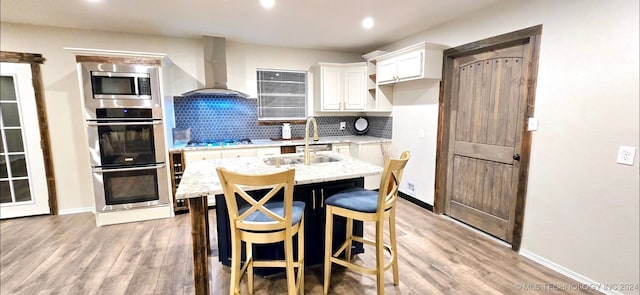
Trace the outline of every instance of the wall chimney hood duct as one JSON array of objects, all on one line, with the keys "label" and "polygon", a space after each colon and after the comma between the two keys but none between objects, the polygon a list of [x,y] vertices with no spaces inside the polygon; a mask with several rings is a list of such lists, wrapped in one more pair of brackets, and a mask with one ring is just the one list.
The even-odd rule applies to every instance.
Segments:
[{"label": "wall chimney hood duct", "polygon": [[204,88],[194,90],[181,94],[185,97],[202,96],[216,96],[235,97],[248,98],[249,95],[239,91],[228,89],[227,84],[226,46],[226,39],[222,37],[203,36],[204,58],[205,84]]}]

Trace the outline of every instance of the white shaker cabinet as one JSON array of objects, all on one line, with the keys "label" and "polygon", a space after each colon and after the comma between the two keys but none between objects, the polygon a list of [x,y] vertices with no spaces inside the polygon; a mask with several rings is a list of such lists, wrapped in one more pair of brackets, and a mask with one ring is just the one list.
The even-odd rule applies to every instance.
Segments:
[{"label": "white shaker cabinet", "polygon": [[350,144],[348,143],[335,143],[333,144],[332,145],[332,151],[343,155],[350,156]]},{"label": "white shaker cabinet", "polygon": [[321,66],[321,102],[322,110],[341,110],[342,104],[343,94],[342,83],[342,77],[343,69],[340,67],[330,66]]},{"label": "white shaker cabinet", "polygon": [[[382,143],[352,143],[350,149],[350,153],[352,157],[357,158],[363,161],[382,167],[384,166],[384,157],[382,151]],[[381,175],[374,175],[365,177],[365,189],[378,189],[380,185]]]},{"label": "white shaker cabinet", "polygon": [[365,110],[366,94],[367,90],[366,77],[367,72],[365,63],[352,63],[348,64],[326,63],[320,63],[319,69],[320,111],[358,111]]},{"label": "white shaker cabinet", "polygon": [[432,45],[421,42],[421,43],[388,53],[377,58],[377,68],[376,68],[378,79],[377,84],[387,84],[425,78],[432,79],[440,79],[442,68],[442,53],[445,46]]},{"label": "white shaker cabinet", "polygon": [[424,55],[424,50],[418,50],[414,51],[408,52],[397,57],[397,75],[396,75],[399,80],[405,80],[415,78],[421,78],[423,73],[424,65],[423,61]]},{"label": "white shaker cabinet", "polygon": [[382,84],[390,82],[394,83],[396,79],[397,67],[397,59],[393,58],[387,59],[378,61],[376,70],[377,74],[377,83]]}]

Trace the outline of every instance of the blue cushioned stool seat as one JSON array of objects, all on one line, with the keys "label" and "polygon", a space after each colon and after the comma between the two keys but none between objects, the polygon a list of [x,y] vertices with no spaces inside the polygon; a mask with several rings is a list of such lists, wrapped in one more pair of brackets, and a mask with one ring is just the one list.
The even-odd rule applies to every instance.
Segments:
[{"label": "blue cushioned stool seat", "polygon": [[329,205],[342,208],[360,212],[371,213],[375,213],[377,210],[379,192],[375,191],[367,190],[360,188],[346,190],[336,194],[326,200],[325,203]]},{"label": "blue cushioned stool seat", "polygon": [[[299,223],[304,213],[305,207],[305,203],[301,201],[293,201],[292,208],[292,225]],[[260,223],[272,222],[276,221],[262,212],[257,210],[248,216],[245,220],[245,222],[253,222]],[[284,216],[284,202],[269,202],[264,205],[264,207],[272,211],[276,214],[280,216]],[[239,215],[240,215],[247,211],[251,207],[248,205],[239,209]]]}]

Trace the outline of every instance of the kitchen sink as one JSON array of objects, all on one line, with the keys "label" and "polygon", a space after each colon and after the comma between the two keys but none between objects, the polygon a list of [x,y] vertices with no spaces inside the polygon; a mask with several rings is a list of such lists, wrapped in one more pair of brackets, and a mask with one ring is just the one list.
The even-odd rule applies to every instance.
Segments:
[{"label": "kitchen sink", "polygon": [[[310,163],[320,163],[335,162],[343,160],[339,158],[335,158],[330,156],[323,155],[321,156],[317,156],[313,157],[310,159]],[[304,164],[304,157],[302,157],[302,161]]]},{"label": "kitchen sink", "polygon": [[[270,165],[281,165],[300,164],[304,164],[304,156],[300,155],[294,155],[296,156],[280,157],[269,157],[264,160],[265,164]],[[320,163],[325,163],[341,161],[343,159],[325,155],[316,155],[311,157],[310,162],[311,164]]]},{"label": "kitchen sink", "polygon": [[268,158],[264,160],[265,164],[270,165],[282,165],[295,164],[299,164],[304,163],[304,157],[301,157],[298,156],[294,157],[274,157]]}]

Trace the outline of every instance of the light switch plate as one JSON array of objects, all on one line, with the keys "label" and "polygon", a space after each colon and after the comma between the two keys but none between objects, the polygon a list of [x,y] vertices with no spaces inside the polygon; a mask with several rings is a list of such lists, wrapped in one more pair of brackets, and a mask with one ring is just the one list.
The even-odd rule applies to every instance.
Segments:
[{"label": "light switch plate", "polygon": [[424,129],[422,128],[421,127],[418,131],[418,137],[420,138],[424,138]]},{"label": "light switch plate", "polygon": [[528,122],[527,129],[529,131],[534,131],[538,129],[538,119],[533,117],[529,117],[531,118],[528,118]]},{"label": "light switch plate", "polygon": [[620,164],[629,165],[633,165],[636,151],[636,147],[626,146],[621,146],[620,145],[616,163]]}]

